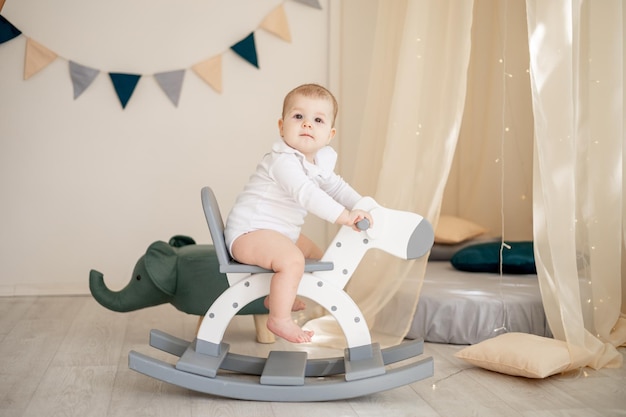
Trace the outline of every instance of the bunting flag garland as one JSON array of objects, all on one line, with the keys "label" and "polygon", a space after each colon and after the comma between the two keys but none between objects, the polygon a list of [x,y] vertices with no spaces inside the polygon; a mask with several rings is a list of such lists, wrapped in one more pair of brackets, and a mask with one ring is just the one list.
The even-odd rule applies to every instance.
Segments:
[{"label": "bunting flag garland", "polygon": [[22,31],[20,31],[7,20],[4,17],[0,15],[0,44],[8,41],[20,35]]},{"label": "bunting flag garland", "polygon": [[109,73],[110,78],[114,86],[116,92],[123,108],[125,108],[141,76],[136,74],[114,73]]},{"label": "bunting flag garland", "polygon": [[231,47],[231,49],[237,53],[240,56],[253,65],[257,68],[259,68],[257,58],[255,42],[254,37],[254,31],[248,35],[248,36]]},{"label": "bunting flag garland", "polygon": [[72,61],[69,61],[69,67],[71,80],[73,85],[74,99],[78,98],[91,84],[96,77],[100,72],[99,70],[87,67],[76,63]]},{"label": "bunting flag garland", "polygon": [[154,76],[157,82],[162,89],[170,100],[176,108],[178,104],[185,72],[184,70],[174,70],[176,71],[163,72],[155,74]]},{"label": "bunting flag garland", "polygon": [[295,0],[295,1],[309,6],[317,9],[321,10],[322,8],[318,0]]},{"label": "bunting flag garland", "polygon": [[265,19],[261,22],[260,27],[269,32],[290,43],[291,41],[291,36],[286,15],[283,7],[281,6],[275,8],[272,12],[265,17]]},{"label": "bunting flag garland", "polygon": [[193,71],[202,79],[210,85],[213,89],[219,93],[223,92],[222,91],[222,65],[221,54],[200,63],[196,64],[192,67]]},{"label": "bunting flag garland", "polygon": [[27,38],[25,58],[24,75],[24,80],[28,79],[51,63],[51,62],[57,58],[57,54],[30,38]]},{"label": "bunting flag garland", "polygon": [[[24,80],[28,80],[34,75],[42,70],[60,56],[31,38],[26,37],[24,73]],[[193,72],[219,94],[223,92],[222,79],[222,56],[226,51],[191,66]],[[159,86],[174,106],[178,108],[186,68],[152,74]],[[69,62],[69,72],[73,90],[73,96],[76,100],[90,86],[101,71],[78,63],[72,60],[61,57]],[[292,40],[287,17],[282,3],[264,17],[257,29],[262,29],[274,35],[287,42]],[[139,79],[145,74],[132,74],[108,72],[123,110],[134,92]],[[255,31],[251,31],[245,38],[228,48],[236,54],[258,69],[259,65],[255,39]],[[23,33],[0,14],[0,44],[6,43]],[[318,9],[322,9],[319,0],[293,0],[297,2]],[[4,4],[4,0],[0,0],[0,11]]]}]

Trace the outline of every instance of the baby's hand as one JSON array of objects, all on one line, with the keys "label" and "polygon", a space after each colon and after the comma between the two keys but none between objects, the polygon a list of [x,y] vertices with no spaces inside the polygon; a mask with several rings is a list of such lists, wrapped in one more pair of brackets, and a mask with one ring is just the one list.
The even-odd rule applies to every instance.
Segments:
[{"label": "baby's hand", "polygon": [[363,219],[367,219],[369,222],[369,227],[373,227],[373,221],[372,217],[369,212],[363,210],[357,209],[350,211],[344,209],[343,213],[339,216],[335,222],[337,224],[353,227],[352,228],[357,231],[361,231],[356,224]]},{"label": "baby's hand", "polygon": [[349,217],[349,221],[348,225],[352,226],[355,231],[362,231],[357,226],[358,222],[364,219],[367,219],[369,223],[369,227],[373,227],[373,219],[369,212],[360,209],[356,209],[349,212],[348,217]]}]

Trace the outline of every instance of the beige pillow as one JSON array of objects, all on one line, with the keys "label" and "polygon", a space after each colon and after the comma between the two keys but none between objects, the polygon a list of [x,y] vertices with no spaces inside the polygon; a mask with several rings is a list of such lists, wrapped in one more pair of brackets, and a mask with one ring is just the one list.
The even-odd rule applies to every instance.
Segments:
[{"label": "beige pillow", "polygon": [[465,219],[450,215],[441,215],[435,231],[435,243],[446,244],[457,244],[476,237],[485,233],[488,230],[477,224]]},{"label": "beige pillow", "polygon": [[571,363],[567,342],[530,334],[512,332],[514,333],[506,333],[465,348],[457,352],[455,356],[477,366],[500,373],[531,378],[544,378],[563,371],[567,369]]}]

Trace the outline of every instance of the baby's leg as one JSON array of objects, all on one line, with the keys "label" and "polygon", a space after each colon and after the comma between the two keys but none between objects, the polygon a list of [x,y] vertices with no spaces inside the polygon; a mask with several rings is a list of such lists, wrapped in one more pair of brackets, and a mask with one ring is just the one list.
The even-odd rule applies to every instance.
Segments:
[{"label": "baby's leg", "polygon": [[306,259],[313,259],[317,260],[321,259],[323,255],[323,251],[309,238],[303,234],[301,234],[296,242],[296,246],[301,250],[303,254]]},{"label": "baby's leg", "polygon": [[[295,245],[301,250],[303,254],[305,259],[312,259],[319,260],[323,255],[322,250],[311,240],[305,235],[301,234]],[[296,298],[292,306],[292,311],[300,311],[305,309],[306,305],[305,301],[297,297]],[[269,309],[269,295],[264,302],[265,307]]]},{"label": "baby's leg", "polygon": [[[295,245],[303,252],[305,259],[314,259],[319,260],[323,256],[323,252],[313,241],[303,234],[301,234]],[[292,306],[292,311],[300,311],[305,309],[306,305],[305,301],[297,297],[296,298]],[[265,307],[269,309],[269,295],[264,301]]]},{"label": "baby's leg", "polygon": [[[305,309],[306,307],[306,302],[298,297],[296,297],[292,305],[291,311],[294,312],[301,311]],[[270,307],[270,297],[268,294],[264,300],[264,305],[268,310]]]},{"label": "baby's leg", "polygon": [[298,287],[304,271],[304,256],[300,249],[287,237],[277,232],[269,230],[259,230],[242,235],[233,242],[232,249],[234,258],[240,262],[257,265],[275,271],[270,284],[270,295],[268,301],[270,311],[267,327],[273,333],[291,342],[300,343],[311,341],[312,332],[303,330],[292,321],[291,313]]}]

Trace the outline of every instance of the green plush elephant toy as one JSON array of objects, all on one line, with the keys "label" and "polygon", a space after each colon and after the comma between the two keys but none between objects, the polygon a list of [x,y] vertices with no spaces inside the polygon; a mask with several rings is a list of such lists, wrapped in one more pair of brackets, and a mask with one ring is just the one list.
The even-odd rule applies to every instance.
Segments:
[{"label": "green plush elephant toy", "polygon": [[[151,244],[144,255],[138,260],[129,283],[119,291],[112,291],[105,285],[103,274],[95,270],[90,271],[89,283],[91,294],[100,304],[108,309],[119,312],[127,312],[161,304],[169,303],[179,310],[190,314],[203,316],[212,304],[229,286],[226,275],[219,271],[219,265],[213,245],[197,245],[192,238],[179,235],[172,238],[169,243],[158,241]],[[263,299],[258,299],[244,307],[238,314],[266,315],[268,311],[263,304]],[[257,322],[257,336],[259,331]]]}]

